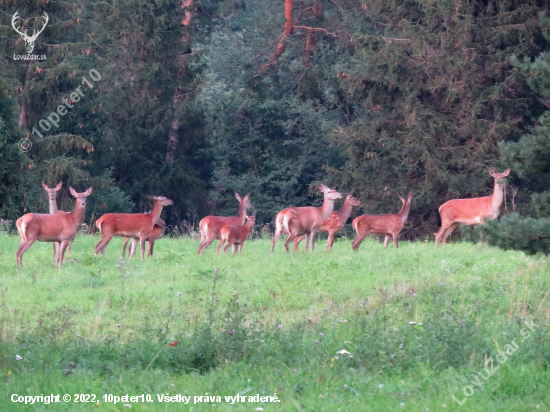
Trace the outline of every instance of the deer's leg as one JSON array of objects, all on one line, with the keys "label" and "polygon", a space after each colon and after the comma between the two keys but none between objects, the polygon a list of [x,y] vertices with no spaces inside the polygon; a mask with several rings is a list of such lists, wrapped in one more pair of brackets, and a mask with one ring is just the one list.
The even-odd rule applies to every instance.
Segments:
[{"label": "deer's leg", "polygon": [[53,242],[53,257],[55,261],[57,256],[60,244],[59,242]]},{"label": "deer's leg", "polygon": [[62,241],[60,247],[57,259],[57,265],[60,269],[62,266],[62,265],[64,258],[65,251],[67,248],[70,242],[71,241]]},{"label": "deer's leg", "polygon": [[140,238],[140,243],[141,255],[141,259],[143,262],[145,255],[145,243],[147,236],[143,235],[141,235]]},{"label": "deer's leg", "polygon": [[440,241],[442,241],[443,236],[447,230],[452,224],[452,222],[450,223],[446,220],[442,219],[442,222],[440,230],[435,234],[435,247],[437,248]]},{"label": "deer's leg", "polygon": [[305,253],[307,253],[310,241],[310,235],[306,233],[304,236],[305,240],[305,244],[304,247]]},{"label": "deer's leg", "polygon": [[280,235],[282,230],[282,225],[281,225],[277,223],[276,226],[276,228],[274,236],[272,240],[271,250],[271,254],[273,254],[274,246]]},{"label": "deer's leg", "polygon": [[148,252],[148,256],[151,257],[152,257],[153,253],[153,247],[155,242],[154,238],[152,241],[150,237],[149,241]]},{"label": "deer's leg", "polygon": [[105,256],[105,251],[107,245],[114,235],[105,233],[103,235],[102,233],[102,238],[99,242],[94,248],[95,256],[97,256],[98,252],[101,251]]},{"label": "deer's leg", "polygon": [[396,249],[398,249],[398,238],[399,232],[395,233],[392,234],[394,244]]},{"label": "deer's leg", "polygon": [[232,247],[232,254],[235,254],[238,246],[235,242]]},{"label": "deer's leg", "polygon": [[389,243],[390,238],[390,234],[385,234],[384,242],[384,246],[386,249]]},{"label": "deer's leg", "polygon": [[130,261],[133,257],[137,248],[137,245],[138,239],[134,238],[132,238],[132,242],[129,248],[128,253],[129,259]]},{"label": "deer's leg", "polygon": [[197,255],[201,255],[200,254],[203,248],[203,244],[205,239],[205,235],[201,229],[200,234],[200,243],[197,251]]},{"label": "deer's leg", "polygon": [[222,246],[225,242],[225,240],[221,239],[220,238],[220,242],[218,246],[216,251],[216,255],[218,255],[220,250]]},{"label": "deer's leg", "polygon": [[16,253],[18,267],[22,267],[22,257],[25,252],[30,248],[35,241],[35,240],[30,241],[32,240],[27,239],[27,241],[21,243]]},{"label": "deer's leg", "polygon": [[459,226],[459,222],[455,222],[446,230],[442,237],[442,245],[445,246],[447,237]]},{"label": "deer's leg", "polygon": [[70,258],[70,252],[72,243],[72,239],[70,242],[69,240],[68,249],[67,247],[68,258]]},{"label": "deer's leg", "polygon": [[[205,240],[202,245],[202,246],[199,247],[200,252],[201,252],[209,246],[216,238],[216,236],[211,236],[209,233],[207,236],[206,234]],[[199,252],[198,254],[200,254]]]},{"label": "deer's leg", "polygon": [[300,237],[296,237],[294,241],[294,252],[298,252],[299,243],[306,237],[304,236],[298,236]]},{"label": "deer's leg", "polygon": [[366,232],[361,232],[357,231],[357,236],[352,243],[352,250],[357,250],[364,239],[369,233],[368,231]]},{"label": "deer's leg", "polygon": [[[124,258],[126,250],[126,249],[129,239],[128,237],[125,237],[124,240],[122,253],[122,257]],[[128,253],[129,253],[130,256],[131,250],[131,246]]]},{"label": "deer's leg", "polygon": [[239,252],[237,253],[242,253],[242,250],[244,242],[239,245],[240,247],[239,248]]},{"label": "deer's leg", "polygon": [[334,237],[336,232],[331,230],[331,231],[327,232],[329,233],[327,242],[327,246],[326,250],[327,252],[331,250],[333,245]]},{"label": "deer's leg", "polygon": [[311,240],[311,250],[313,254],[314,251],[314,243],[316,234],[317,233],[312,231],[309,236]]},{"label": "deer's leg", "polygon": [[225,247],[224,248],[224,253],[228,253],[230,246],[231,248],[231,242],[230,244],[227,240],[227,243]]}]

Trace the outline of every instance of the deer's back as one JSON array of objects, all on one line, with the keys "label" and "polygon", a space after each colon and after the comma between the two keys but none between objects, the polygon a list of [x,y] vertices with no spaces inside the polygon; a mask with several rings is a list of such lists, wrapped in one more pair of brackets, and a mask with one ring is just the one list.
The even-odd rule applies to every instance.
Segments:
[{"label": "deer's back", "polygon": [[442,220],[445,219],[449,221],[465,223],[466,224],[476,224],[480,223],[484,217],[493,218],[492,196],[485,197],[470,199],[456,199],[450,200],[443,204],[439,209]]}]

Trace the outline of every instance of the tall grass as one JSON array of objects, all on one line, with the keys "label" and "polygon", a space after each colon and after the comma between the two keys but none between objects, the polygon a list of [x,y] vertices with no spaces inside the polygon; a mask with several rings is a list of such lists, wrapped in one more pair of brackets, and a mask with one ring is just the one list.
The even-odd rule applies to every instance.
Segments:
[{"label": "tall grass", "polygon": [[[163,239],[156,244],[155,257],[143,261],[120,261],[121,240],[112,240],[105,257],[93,257],[92,249],[98,238],[84,235],[73,243],[73,255],[60,270],[54,267],[50,245],[37,243],[24,255],[24,269],[15,271],[16,238],[5,236],[0,237],[1,292],[0,373],[4,378],[4,410],[20,410],[21,406],[7,401],[12,393],[27,394],[54,393],[136,394],[177,393],[195,395],[275,394],[282,400],[277,404],[196,404],[194,410],[224,409],[249,410],[261,407],[282,410],[367,410],[531,410],[548,408],[550,348],[548,333],[550,299],[542,301],[550,286],[545,258],[462,243],[435,250],[432,243],[401,243],[399,251],[374,241],[364,242],[358,253],[351,253],[349,240],[338,241],[330,253],[324,253],[322,243],[314,254],[285,254],[281,243],[271,257],[268,239],[246,242],[242,255],[216,255],[212,245],[201,257],[196,255],[197,242],[181,239]],[[500,369],[461,407],[450,397],[464,398],[462,390],[485,365],[485,358],[490,358],[514,338],[521,338],[526,319],[539,326]],[[172,410],[168,405],[133,403],[132,410]],[[30,406],[38,411],[48,406]]]}]

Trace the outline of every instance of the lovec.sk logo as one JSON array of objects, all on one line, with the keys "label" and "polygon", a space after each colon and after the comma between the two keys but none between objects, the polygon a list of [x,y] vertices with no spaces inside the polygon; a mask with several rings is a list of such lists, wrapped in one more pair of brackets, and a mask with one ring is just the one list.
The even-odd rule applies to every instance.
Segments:
[{"label": "lovec.sk logo", "polygon": [[33,33],[31,36],[27,35],[27,29],[21,31],[21,25],[18,26],[18,22],[22,19],[18,16],[18,12],[17,10],[12,19],[12,26],[15,31],[19,34],[24,41],[25,45],[28,55],[14,55],[14,60],[47,60],[45,55],[37,56],[39,55],[32,55],[36,40],[39,35],[45,28],[49,20],[48,14],[44,12],[45,19],[43,22],[42,28],[37,30],[33,28]]}]

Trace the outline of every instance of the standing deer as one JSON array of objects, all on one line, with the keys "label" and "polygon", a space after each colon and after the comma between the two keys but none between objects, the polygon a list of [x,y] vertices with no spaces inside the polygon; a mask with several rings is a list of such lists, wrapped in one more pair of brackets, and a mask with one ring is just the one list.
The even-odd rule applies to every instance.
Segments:
[{"label": "standing deer", "polygon": [[[172,205],[173,201],[162,196],[151,197],[156,201],[153,210],[149,213],[145,214],[141,213],[131,214],[117,214],[109,213],[104,215],[96,221],[96,227],[102,232],[102,238],[98,244],[94,248],[95,256],[100,250],[104,255],[107,245],[113,236],[118,236],[127,237],[140,240],[141,256],[141,260],[144,260],[145,246],[145,242],[150,236],[153,231],[155,224],[160,225],[159,218],[164,206]],[[152,245],[150,240],[148,256],[152,256]]]},{"label": "standing deer", "polygon": [[509,175],[510,169],[505,170],[503,173],[496,173],[493,167],[488,171],[495,181],[493,194],[490,196],[468,199],[456,199],[450,200],[440,206],[439,211],[442,223],[440,230],[436,233],[435,240],[435,246],[437,249],[439,241],[442,241],[442,245],[445,246],[447,237],[459,226],[459,223],[470,225],[482,224],[484,219],[492,220],[496,218],[500,215],[500,208],[504,198],[504,185],[497,182]]},{"label": "standing deer", "polygon": [[247,220],[246,224],[244,226],[240,225],[227,225],[222,227],[220,231],[220,242],[217,248],[216,254],[218,254],[224,242],[228,242],[227,243],[224,249],[224,253],[227,253],[230,246],[233,245],[233,255],[236,251],[238,245],[239,247],[238,253],[242,253],[242,248],[244,243],[247,239],[250,231],[255,224],[255,215],[251,216],[246,216]]},{"label": "standing deer", "polygon": [[73,212],[68,212],[59,211],[54,214],[42,214],[30,213],[26,214],[17,220],[16,225],[18,231],[21,239],[20,245],[16,253],[18,267],[22,267],[22,257],[26,250],[37,240],[44,242],[60,242],[60,246],[57,254],[56,265],[61,268],[65,251],[67,247],[73,240],[77,232],[78,228],[83,222],[86,202],[86,197],[92,193],[91,186],[85,193],[78,193],[71,187],[70,192],[76,199],[76,203]]},{"label": "standing deer", "polygon": [[396,250],[398,247],[398,236],[403,228],[408,216],[411,204],[412,192],[406,200],[398,194],[398,195],[403,204],[401,211],[396,214],[374,215],[363,215],[358,217],[353,220],[352,225],[357,234],[356,238],[352,243],[352,250],[357,250],[364,239],[370,233],[380,235],[385,234],[384,247],[387,248],[391,234]]},{"label": "standing deer", "polygon": [[[56,198],[57,193],[62,187],[62,181],[54,188],[50,188],[42,181],[42,187],[46,192],[48,196],[49,202],[49,213],[54,215],[58,211],[57,207]],[[55,261],[57,255],[60,244],[57,242],[53,242],[53,256]],[[69,258],[70,256],[70,244],[69,246]]]},{"label": "standing deer", "polygon": [[37,33],[36,29],[33,29],[33,36],[27,36],[26,31],[22,31],[16,25],[17,20],[20,20],[20,17],[18,15],[18,11],[16,11],[12,18],[11,24],[14,29],[21,37],[24,41],[26,46],[27,54],[31,54],[34,48],[36,40],[38,36],[45,28],[49,20],[48,14],[44,12],[45,20],[41,29]]},{"label": "standing deer", "polygon": [[235,192],[235,196],[239,202],[239,215],[237,216],[224,217],[214,216],[208,216],[202,219],[199,223],[199,228],[201,239],[197,254],[198,255],[212,243],[216,239],[220,239],[220,231],[223,226],[230,225],[244,225],[246,218],[246,210],[253,207],[249,200],[249,194],[248,194],[242,198],[239,194]]},{"label": "standing deer", "polygon": [[[352,196],[352,194],[348,194],[342,207],[339,211],[333,211],[323,223],[319,229],[319,232],[327,232],[329,233],[326,250],[327,252],[332,249],[335,234],[341,230],[348,219],[351,213],[353,206],[362,206],[361,202]],[[303,240],[305,236],[299,236],[294,241],[294,251],[297,252],[299,243]]]},{"label": "standing deer", "polygon": [[272,241],[271,254],[273,254],[274,245],[283,231],[289,235],[284,245],[287,252],[289,252],[288,246],[296,237],[304,235],[306,240],[305,247],[306,253],[311,239],[311,248],[313,253],[315,236],[326,218],[332,213],[335,199],[342,198],[342,194],[323,185],[319,185],[319,189],[324,195],[324,204],[320,207],[305,207],[287,208],[277,214],[275,220],[276,227],[275,234]]},{"label": "standing deer", "polygon": [[[164,236],[166,224],[163,219],[158,218],[154,226],[153,230],[146,240],[149,241],[148,253],[151,257],[153,254],[153,248],[155,241],[163,237]],[[130,260],[132,258],[135,252],[137,246],[138,238],[132,238],[132,243],[128,252]],[[124,257],[127,245],[130,238],[125,236],[122,253],[122,257]]]}]

